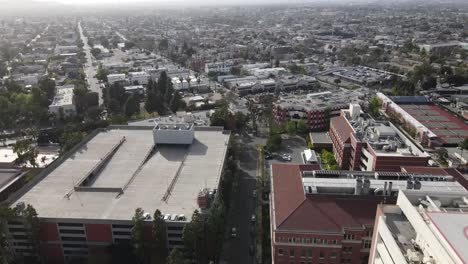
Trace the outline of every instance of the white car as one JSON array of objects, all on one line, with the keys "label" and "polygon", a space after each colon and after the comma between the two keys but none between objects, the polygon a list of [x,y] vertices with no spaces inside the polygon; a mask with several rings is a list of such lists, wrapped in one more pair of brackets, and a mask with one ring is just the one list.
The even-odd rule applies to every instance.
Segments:
[{"label": "white car", "polygon": [[288,154],[282,154],[281,157],[283,160],[284,161],[291,161],[292,159],[290,155]]}]

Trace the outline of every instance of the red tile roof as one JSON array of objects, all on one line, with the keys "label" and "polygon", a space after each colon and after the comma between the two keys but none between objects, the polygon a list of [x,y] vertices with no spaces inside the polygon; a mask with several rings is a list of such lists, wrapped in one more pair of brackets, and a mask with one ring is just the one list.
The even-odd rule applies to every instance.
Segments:
[{"label": "red tile roof", "polygon": [[361,227],[364,225],[373,225],[377,207],[381,200],[368,197],[356,196],[331,196],[311,195],[281,224],[278,228],[282,230],[302,230],[328,232],[340,232],[345,228]]},{"label": "red tile roof", "polygon": [[339,195],[305,195],[302,181],[300,173],[304,170],[311,170],[310,166],[306,166],[297,164],[272,164],[272,180],[273,188],[272,193],[274,213],[273,211],[274,228],[285,230],[300,230],[332,232],[339,232],[348,227],[360,227],[373,224],[377,206],[381,201],[382,197],[375,197]]},{"label": "red tile roof", "polygon": [[353,130],[349,123],[345,117],[340,115],[331,119],[331,127],[334,127],[338,134],[338,135],[343,142],[348,142],[350,139],[350,137],[353,132]]},{"label": "red tile roof", "polygon": [[305,195],[301,178],[299,165],[291,164],[272,164],[272,184],[273,192],[274,220],[277,228],[305,199]]}]

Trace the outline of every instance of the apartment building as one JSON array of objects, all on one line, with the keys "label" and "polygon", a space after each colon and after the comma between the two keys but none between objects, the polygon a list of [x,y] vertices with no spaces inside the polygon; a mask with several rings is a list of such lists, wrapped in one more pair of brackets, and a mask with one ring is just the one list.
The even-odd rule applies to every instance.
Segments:
[{"label": "apartment building", "polygon": [[50,106],[49,107],[49,112],[58,116],[62,114],[66,116],[76,115],[76,107],[73,99],[74,97],[74,91],[75,85],[65,85],[63,86],[56,86],[56,93]]}]

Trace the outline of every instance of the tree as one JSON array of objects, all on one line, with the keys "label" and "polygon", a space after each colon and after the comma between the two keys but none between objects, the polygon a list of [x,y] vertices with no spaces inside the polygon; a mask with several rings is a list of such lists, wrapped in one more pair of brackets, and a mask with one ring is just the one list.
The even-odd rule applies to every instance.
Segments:
[{"label": "tree", "polygon": [[280,63],[279,59],[276,59],[275,62],[275,67],[278,68],[280,64]]},{"label": "tree", "polygon": [[47,97],[49,100],[50,101],[54,98],[56,90],[56,86],[55,81],[49,78],[43,78],[45,79],[41,79],[39,83],[39,87],[47,96]]},{"label": "tree", "polygon": [[[187,262],[184,258],[183,253],[177,248],[173,248],[175,249],[172,249],[170,254],[167,259],[166,263],[169,264],[180,264],[187,263]],[[164,262],[159,262],[162,263]]]},{"label": "tree", "polygon": [[369,112],[370,112],[372,116],[377,117],[379,116],[380,102],[377,97],[373,96],[375,97],[370,98],[369,101]]},{"label": "tree", "polygon": [[297,133],[303,135],[309,132],[309,128],[305,120],[303,119],[302,119],[298,121],[297,126]]},{"label": "tree", "polygon": [[131,239],[134,249],[135,254],[138,258],[141,264],[142,263],[146,263],[147,256],[147,247],[144,236],[144,220],[145,218],[143,209],[139,208],[137,208],[133,217],[132,220],[133,227],[131,231]]},{"label": "tree", "polygon": [[66,129],[65,129],[64,133],[59,137],[60,151],[61,155],[67,152],[72,149],[72,148],[83,140],[87,135],[85,132],[77,131],[72,129],[74,128],[70,127]]},{"label": "tree", "polygon": [[202,217],[196,209],[192,216],[192,220],[186,224],[183,230],[183,234],[182,239],[184,243],[184,249],[188,258],[193,259],[198,263],[204,263],[199,261],[204,257],[202,244],[203,246],[204,228],[204,222]]},{"label": "tree", "polygon": [[296,126],[296,122],[292,121],[288,121],[290,122],[287,122],[286,126],[286,130],[289,135],[295,135],[297,131]]},{"label": "tree", "polygon": [[91,50],[91,54],[96,58],[98,58],[98,55],[99,57],[101,53],[101,49],[97,48],[92,48]]},{"label": "tree", "polygon": [[341,82],[342,81],[338,78],[334,79],[334,81],[335,84],[340,84]]},{"label": "tree", "polygon": [[270,136],[267,141],[266,146],[267,150],[271,151],[275,151],[279,150],[282,142],[282,138],[281,135],[276,134],[271,136]]},{"label": "tree", "polygon": [[325,170],[336,170],[339,168],[337,163],[332,153],[324,149],[323,149],[320,155],[321,162]]},{"label": "tree", "polygon": [[27,139],[22,139],[24,140],[18,140],[13,146],[13,152],[18,156],[15,160],[15,164],[19,166],[20,165],[25,165],[28,163],[34,167],[36,167],[37,166],[36,159],[38,155],[38,151],[36,149],[32,144],[31,140]]},{"label": "tree", "polygon": [[459,143],[459,147],[464,150],[468,150],[468,138],[466,138],[461,142]]},{"label": "tree", "polygon": [[26,208],[22,214],[22,216],[24,220],[24,226],[26,231],[26,235],[31,245],[34,256],[40,259],[40,223],[37,212],[36,211],[32,206],[28,204]]},{"label": "tree", "polygon": [[2,204],[0,204],[0,263],[10,263],[10,262],[12,258],[10,251],[11,252],[7,239],[8,233],[8,222],[14,218],[15,214],[15,212],[6,205]]},{"label": "tree", "polygon": [[166,225],[162,213],[158,210],[156,210],[153,217],[152,233],[152,237],[153,241],[152,248],[153,253],[152,256],[152,263],[164,263],[164,260],[166,260],[168,254],[167,250],[166,241]]},{"label": "tree", "polygon": [[225,210],[223,205],[222,200],[217,200],[211,207],[208,215],[207,222],[207,244],[208,256],[210,260],[217,262],[219,256],[219,252],[221,252],[221,248],[223,240],[224,235],[225,217]]},{"label": "tree", "polygon": [[129,117],[133,116],[135,114],[140,112],[140,106],[138,102],[134,97],[135,96],[130,96],[127,100],[124,105],[124,111],[126,116]]}]

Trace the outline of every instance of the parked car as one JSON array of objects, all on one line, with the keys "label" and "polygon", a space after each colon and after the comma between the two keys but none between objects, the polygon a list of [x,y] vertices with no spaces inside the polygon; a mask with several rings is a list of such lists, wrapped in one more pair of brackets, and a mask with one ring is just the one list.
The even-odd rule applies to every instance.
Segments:
[{"label": "parked car", "polygon": [[249,253],[252,257],[254,254],[254,246],[252,245],[250,245],[249,249]]},{"label": "parked car", "polygon": [[257,196],[257,191],[255,190],[253,190],[253,195],[252,193],[253,198],[256,198]]},{"label": "parked car", "polygon": [[251,218],[251,222],[254,223],[255,223],[256,219],[256,218],[255,214],[252,214]]},{"label": "parked car", "polygon": [[290,155],[288,154],[282,154],[281,157],[283,161],[291,161],[292,159]]}]

